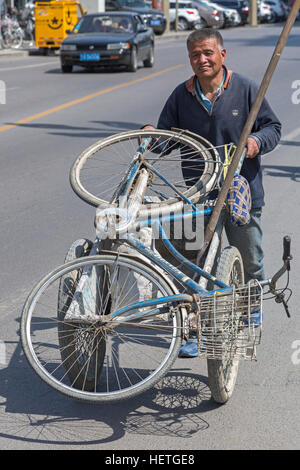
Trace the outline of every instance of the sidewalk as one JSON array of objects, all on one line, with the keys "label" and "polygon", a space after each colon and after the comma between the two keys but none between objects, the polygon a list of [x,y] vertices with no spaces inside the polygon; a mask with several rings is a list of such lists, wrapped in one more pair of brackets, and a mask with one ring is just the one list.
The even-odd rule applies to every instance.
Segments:
[{"label": "sidewalk", "polygon": [[[19,49],[0,49],[0,57],[23,57],[31,55],[44,55],[37,47],[30,47],[29,42],[25,41],[23,47]],[[188,35],[191,31],[187,31],[177,32],[173,31],[171,32],[165,33],[161,36],[155,36],[155,42],[160,42],[165,40],[169,40],[180,39],[185,40]]]}]

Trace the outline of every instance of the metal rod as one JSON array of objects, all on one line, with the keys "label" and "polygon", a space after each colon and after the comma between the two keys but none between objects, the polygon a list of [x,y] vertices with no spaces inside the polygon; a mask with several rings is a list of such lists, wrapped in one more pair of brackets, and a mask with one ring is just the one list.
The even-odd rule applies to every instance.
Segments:
[{"label": "metal rod", "polygon": [[300,0],[296,0],[292,8],[281,33],[266,71],[244,127],[238,143],[236,151],[229,168],[215,205],[212,215],[205,231],[204,242],[199,254],[199,259],[203,256],[207,249],[216,227],[222,208],[227,196],[230,186],[244,149],[246,146],[248,137],[252,129],[258,113],[266,93],[268,87],[274,72],[289,35],[291,29],[297,16],[300,5]]}]

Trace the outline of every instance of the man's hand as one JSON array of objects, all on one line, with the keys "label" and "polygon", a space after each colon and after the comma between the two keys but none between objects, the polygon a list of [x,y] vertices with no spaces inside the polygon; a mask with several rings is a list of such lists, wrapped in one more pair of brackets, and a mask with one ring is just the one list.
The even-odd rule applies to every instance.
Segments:
[{"label": "man's hand", "polygon": [[259,152],[259,148],[257,143],[256,140],[250,137],[249,137],[247,141],[247,151],[246,158],[254,158]]},{"label": "man's hand", "polygon": [[[155,130],[155,127],[151,125],[147,125],[145,126],[140,130]],[[143,140],[144,139],[139,138],[138,141],[139,145],[141,145],[141,144]]]}]

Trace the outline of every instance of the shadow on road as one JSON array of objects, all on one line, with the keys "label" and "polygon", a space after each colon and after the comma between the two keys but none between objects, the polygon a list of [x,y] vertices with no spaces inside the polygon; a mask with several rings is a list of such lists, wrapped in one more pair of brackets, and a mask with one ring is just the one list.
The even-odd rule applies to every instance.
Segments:
[{"label": "shadow on road", "polygon": [[262,168],[264,175],[273,177],[278,178],[280,177],[289,178],[293,181],[298,182],[300,182],[300,167],[298,166],[294,166],[272,165],[262,165]]},{"label": "shadow on road", "polygon": [[[1,427],[0,436],[16,442],[9,445],[15,449],[23,448],[32,443],[61,446],[97,445],[117,441],[126,434],[163,437],[171,437],[185,439],[209,428],[209,423],[200,416],[202,414],[218,407],[211,399],[211,395],[205,377],[189,372],[189,360],[184,360],[185,369],[174,369],[152,389],[130,400],[108,405],[91,405],[77,402],[56,392],[41,381],[28,364],[20,344],[16,342],[5,342],[7,353],[7,365],[0,370],[0,410]],[[132,439],[132,449],[136,448]],[[181,446],[184,450],[184,440]]]},{"label": "shadow on road", "polygon": [[44,129],[50,135],[55,135],[80,138],[80,137],[87,138],[91,137],[97,139],[104,138],[114,134],[131,130],[135,130],[141,128],[141,123],[117,121],[91,121],[91,123],[95,127],[87,126],[73,126],[61,124],[51,123],[44,124],[35,122],[27,123],[20,123],[8,122],[4,125],[15,125],[24,129]]}]

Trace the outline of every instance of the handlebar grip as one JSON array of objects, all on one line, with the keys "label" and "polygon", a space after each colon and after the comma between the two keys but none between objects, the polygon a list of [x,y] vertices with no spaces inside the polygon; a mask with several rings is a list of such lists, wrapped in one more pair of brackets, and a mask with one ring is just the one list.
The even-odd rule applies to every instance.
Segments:
[{"label": "handlebar grip", "polygon": [[291,259],[290,250],[291,243],[291,239],[289,236],[285,236],[283,239],[283,261],[288,261]]}]

